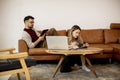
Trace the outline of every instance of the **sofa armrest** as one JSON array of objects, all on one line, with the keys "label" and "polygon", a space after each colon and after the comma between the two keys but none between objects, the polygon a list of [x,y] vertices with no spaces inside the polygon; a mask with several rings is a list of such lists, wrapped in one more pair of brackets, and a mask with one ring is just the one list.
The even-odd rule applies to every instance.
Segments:
[{"label": "sofa armrest", "polygon": [[110,29],[120,29],[120,23],[111,23],[110,25]]},{"label": "sofa armrest", "polygon": [[28,48],[29,49],[26,43],[23,39],[20,39],[18,42],[18,48],[19,52],[28,52]]}]

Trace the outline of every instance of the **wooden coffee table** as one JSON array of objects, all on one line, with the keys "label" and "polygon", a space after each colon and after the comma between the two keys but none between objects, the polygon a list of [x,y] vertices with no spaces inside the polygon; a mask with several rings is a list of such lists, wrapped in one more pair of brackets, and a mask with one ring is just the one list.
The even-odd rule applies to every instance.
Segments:
[{"label": "wooden coffee table", "polygon": [[[46,52],[50,54],[54,54],[61,55],[61,57],[58,64],[52,77],[53,78],[54,78],[57,72],[61,66],[64,59],[64,56],[69,55],[84,55],[91,54],[95,54],[103,52],[103,49],[101,48],[89,47],[87,48],[75,50],[46,50]],[[85,56],[85,59],[89,66],[90,66],[90,70],[92,71],[96,78],[97,77],[98,77],[93,67],[93,66],[88,58]]]}]

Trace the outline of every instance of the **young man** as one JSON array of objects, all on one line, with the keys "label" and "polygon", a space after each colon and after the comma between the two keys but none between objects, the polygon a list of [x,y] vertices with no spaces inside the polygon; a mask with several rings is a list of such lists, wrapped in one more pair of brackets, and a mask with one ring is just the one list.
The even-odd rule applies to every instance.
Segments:
[{"label": "young man", "polygon": [[[46,47],[44,46],[43,45],[45,42],[45,35],[47,34],[42,34],[44,35],[40,36],[40,33],[35,30],[34,27],[34,17],[30,16],[26,16],[24,19],[25,28],[24,29],[22,35],[22,39],[25,40],[25,41],[27,44],[29,48],[40,47]],[[48,30],[48,36],[50,34],[51,35],[57,35],[57,33],[55,29],[53,28],[52,28]],[[53,34],[51,34],[51,33],[52,33]]]},{"label": "young man", "polygon": [[[24,24],[25,24],[25,27],[23,31],[22,38],[23,40],[25,40],[29,48],[34,48],[34,47],[38,47],[40,42],[43,42],[45,35],[42,36],[40,36],[40,33],[37,32],[34,28],[34,17],[31,16],[27,16],[24,18]],[[40,37],[39,37],[40,36]]]}]

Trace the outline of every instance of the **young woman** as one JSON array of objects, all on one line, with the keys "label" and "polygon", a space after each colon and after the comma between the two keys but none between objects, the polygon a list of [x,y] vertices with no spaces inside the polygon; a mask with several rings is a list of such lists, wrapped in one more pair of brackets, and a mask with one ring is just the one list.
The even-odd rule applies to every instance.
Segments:
[{"label": "young woman", "polygon": [[[81,63],[82,60],[82,69],[89,72],[91,70],[87,68],[85,64],[85,59],[84,55],[81,55],[81,62],[80,60],[80,55],[68,55],[70,56],[65,56],[65,57],[60,70],[62,72],[68,72],[72,71],[75,67],[75,65],[78,65],[80,67]],[[88,43],[84,43],[80,34],[81,29],[78,25],[74,25],[68,33],[68,38],[69,44],[71,49],[76,49],[80,47],[80,46],[85,47],[89,46]]]}]

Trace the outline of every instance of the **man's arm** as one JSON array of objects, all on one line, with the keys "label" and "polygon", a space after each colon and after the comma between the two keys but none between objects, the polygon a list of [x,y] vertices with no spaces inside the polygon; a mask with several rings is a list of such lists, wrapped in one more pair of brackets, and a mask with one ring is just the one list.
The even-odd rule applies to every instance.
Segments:
[{"label": "man's arm", "polygon": [[35,47],[39,42],[44,40],[45,35],[41,36],[34,42]]},{"label": "man's arm", "polygon": [[39,42],[44,40],[44,36],[39,37],[35,42],[32,42],[32,40],[30,36],[27,32],[23,31],[22,37],[23,41],[24,39],[27,44],[29,48],[34,48]]}]

